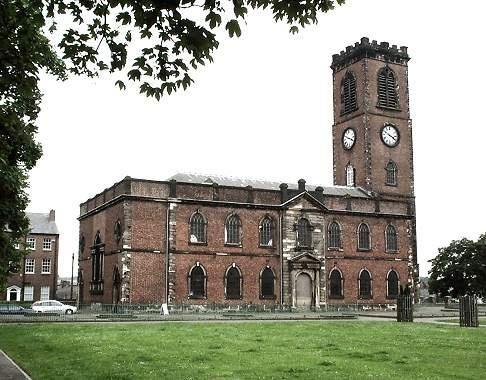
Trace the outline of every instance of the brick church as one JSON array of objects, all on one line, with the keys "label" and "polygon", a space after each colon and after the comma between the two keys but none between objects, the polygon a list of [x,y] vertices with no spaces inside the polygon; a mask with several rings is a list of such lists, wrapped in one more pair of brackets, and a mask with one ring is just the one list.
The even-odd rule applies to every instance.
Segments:
[{"label": "brick church", "polygon": [[213,176],[177,174],[165,181],[125,178],[80,205],[79,270],[79,303],[100,303],[237,304],[287,305],[293,307],[321,307],[334,304],[381,304],[394,303],[400,288],[408,285],[413,290],[418,280],[412,134],[409,104],[407,48],[363,39],[332,57],[334,123],[331,130],[333,138],[333,187],[310,186],[302,178],[295,184],[280,183]]}]

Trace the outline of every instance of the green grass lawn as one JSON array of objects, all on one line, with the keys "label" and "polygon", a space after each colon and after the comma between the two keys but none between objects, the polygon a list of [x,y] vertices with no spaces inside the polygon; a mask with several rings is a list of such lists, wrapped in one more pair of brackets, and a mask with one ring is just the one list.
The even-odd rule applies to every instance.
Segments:
[{"label": "green grass lawn", "polygon": [[478,379],[486,377],[486,328],[468,329],[445,325],[417,323],[401,324],[390,322],[327,322],[207,323],[163,323],[15,324],[0,325],[0,348],[7,352],[34,379],[290,379],[335,379],[339,378],[410,379]]}]

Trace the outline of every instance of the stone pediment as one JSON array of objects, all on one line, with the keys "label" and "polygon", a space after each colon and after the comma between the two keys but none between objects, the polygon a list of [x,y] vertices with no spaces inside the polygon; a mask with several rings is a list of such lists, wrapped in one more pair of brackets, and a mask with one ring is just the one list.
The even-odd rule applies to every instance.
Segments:
[{"label": "stone pediment", "polygon": [[293,257],[289,261],[290,269],[320,269],[323,263],[315,256],[307,252],[305,252]]},{"label": "stone pediment", "polygon": [[324,211],[328,210],[325,205],[318,200],[307,192],[302,192],[296,196],[286,201],[282,206],[290,210],[307,210]]}]

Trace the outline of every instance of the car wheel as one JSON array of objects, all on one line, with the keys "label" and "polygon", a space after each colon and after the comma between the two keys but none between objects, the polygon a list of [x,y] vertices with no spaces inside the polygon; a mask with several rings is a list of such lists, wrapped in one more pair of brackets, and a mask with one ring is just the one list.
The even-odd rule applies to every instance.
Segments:
[{"label": "car wheel", "polygon": [[67,309],[65,313],[69,315],[72,314],[73,314],[73,310],[69,309]]}]

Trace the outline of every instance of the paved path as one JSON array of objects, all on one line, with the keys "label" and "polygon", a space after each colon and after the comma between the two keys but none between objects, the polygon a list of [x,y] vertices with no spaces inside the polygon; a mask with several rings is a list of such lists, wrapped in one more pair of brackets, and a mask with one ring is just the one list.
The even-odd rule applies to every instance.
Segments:
[{"label": "paved path", "polygon": [[31,380],[31,378],[19,367],[0,349],[0,379],[5,380]]}]

